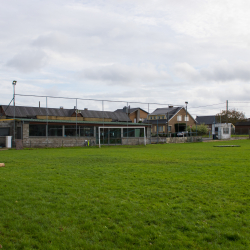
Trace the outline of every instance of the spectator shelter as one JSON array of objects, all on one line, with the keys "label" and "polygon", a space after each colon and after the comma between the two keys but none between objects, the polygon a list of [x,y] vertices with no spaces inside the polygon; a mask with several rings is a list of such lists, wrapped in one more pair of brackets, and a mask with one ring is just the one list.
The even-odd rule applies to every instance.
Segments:
[{"label": "spectator shelter", "polygon": [[149,143],[151,133],[149,124],[137,123],[132,123],[127,114],[123,112],[95,111],[86,109],[82,110],[77,109],[47,108],[20,106],[12,106],[2,105],[0,108],[0,146],[4,144],[5,136],[12,136],[12,142],[15,147],[15,140],[21,140],[24,147],[51,147],[74,146],[105,144],[109,145],[140,144],[144,144]]}]

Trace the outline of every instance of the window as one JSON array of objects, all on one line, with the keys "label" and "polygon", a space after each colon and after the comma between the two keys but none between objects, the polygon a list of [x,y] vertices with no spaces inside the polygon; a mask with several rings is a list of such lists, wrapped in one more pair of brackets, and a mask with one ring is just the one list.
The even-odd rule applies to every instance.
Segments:
[{"label": "window", "polygon": [[144,129],[142,128],[134,129],[136,128],[124,128],[123,131],[123,137],[144,137]]},{"label": "window", "polygon": [[182,121],[182,116],[180,115],[177,116],[177,121]]},{"label": "window", "polygon": [[185,115],[184,119],[186,120],[184,121],[189,121],[189,116],[187,115],[188,116]]},{"label": "window", "polygon": [[1,128],[0,129],[0,136],[9,136],[10,134],[10,128],[8,127],[3,127]]},{"label": "window", "polygon": [[94,127],[85,127],[81,126],[80,129],[80,136],[89,137],[93,137],[94,135]]},{"label": "window", "polygon": [[[81,126],[77,126],[77,136],[86,137],[90,137],[94,136],[94,128],[92,127]],[[76,136],[76,126],[74,125],[65,125],[65,132],[64,136],[69,137],[71,136],[74,137]]]},{"label": "window", "polygon": [[62,125],[48,125],[48,136],[62,136]]},{"label": "window", "polygon": [[229,134],[229,128],[223,128],[223,134]]},{"label": "window", "polygon": [[163,132],[163,126],[159,126],[158,128],[158,132]]},{"label": "window", "polygon": [[38,124],[34,125],[30,124],[29,127],[29,136],[46,136],[46,125],[44,124]]},{"label": "window", "polygon": [[69,137],[77,136],[76,135],[76,126],[72,125],[65,125],[65,132],[64,136]]},{"label": "window", "polygon": [[152,119],[152,116],[149,118]]},{"label": "window", "polygon": [[171,127],[173,126],[168,126],[168,132],[171,132]]},{"label": "window", "polygon": [[164,119],[164,116],[162,116],[162,119]]},{"label": "window", "polygon": [[160,116],[158,116],[157,119],[160,119]]}]

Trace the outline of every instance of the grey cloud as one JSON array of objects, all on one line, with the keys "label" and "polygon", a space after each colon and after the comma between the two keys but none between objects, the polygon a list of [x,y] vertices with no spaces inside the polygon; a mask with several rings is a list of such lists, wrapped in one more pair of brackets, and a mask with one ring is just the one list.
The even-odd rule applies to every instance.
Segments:
[{"label": "grey cloud", "polygon": [[222,61],[211,67],[207,69],[201,70],[200,74],[207,80],[218,81],[223,81],[221,82],[230,81],[240,80],[243,81],[249,81],[250,79],[250,73],[249,69],[250,67],[250,63],[240,62],[229,63],[226,61]]},{"label": "grey cloud", "polygon": [[26,50],[17,54],[5,64],[7,65],[5,66],[16,69],[21,72],[26,73],[35,72],[33,71],[38,71],[46,65],[46,61],[47,57],[46,53],[40,50]]},{"label": "grey cloud", "polygon": [[245,82],[250,80],[250,73],[249,69],[250,67],[250,63],[246,62],[239,62],[229,63],[226,61],[221,61],[221,62],[211,65],[206,68],[200,69],[196,69],[187,63],[179,63],[174,66],[173,69],[177,77],[181,77],[183,79],[188,81],[192,81],[197,83],[210,81],[221,82],[235,81],[239,80]]},{"label": "grey cloud", "polygon": [[157,71],[154,65],[146,64],[138,66],[136,65],[129,66],[120,64],[114,64],[107,66],[97,67],[85,69],[81,74],[85,77],[90,80],[99,80],[113,84],[120,84],[127,83],[125,84],[147,83],[151,82],[156,85],[163,81],[169,80],[168,74],[164,71]]}]

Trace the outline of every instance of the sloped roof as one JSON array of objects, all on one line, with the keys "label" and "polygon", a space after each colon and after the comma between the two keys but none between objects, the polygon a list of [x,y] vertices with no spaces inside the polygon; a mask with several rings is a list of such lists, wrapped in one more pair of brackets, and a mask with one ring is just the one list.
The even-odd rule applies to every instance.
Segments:
[{"label": "sloped roof", "polygon": [[98,111],[86,110],[82,110],[81,113],[83,117],[88,118],[105,118],[112,119],[112,121],[128,122],[132,122],[131,121],[127,115],[127,114],[123,112],[119,112],[103,111]]},{"label": "sloped roof", "polygon": [[[172,119],[181,109],[186,109],[182,106],[180,107],[176,107],[162,108],[158,108],[153,112],[149,114],[150,116],[153,115],[166,115],[166,118],[168,113],[168,120],[166,119],[160,119],[159,118],[158,123],[166,123]],[[157,120],[153,119],[149,119],[146,121],[152,124],[157,124]],[[192,119],[196,122],[196,121],[189,112],[187,112]]]},{"label": "sloped roof", "polygon": [[[31,118],[29,117],[43,116],[47,116],[45,115],[52,116],[62,116],[67,117],[71,116],[74,112],[74,110],[73,109],[47,108],[35,107],[19,106],[15,106],[15,117],[19,118],[23,117]],[[2,105],[2,107],[7,117],[14,117],[14,106]]]},{"label": "sloped roof", "polygon": [[196,118],[197,124],[203,124],[207,125],[217,123],[216,121],[216,117],[213,115],[211,116],[197,116]]},{"label": "sloped roof", "polygon": [[247,121],[243,122],[239,122],[235,123],[235,126],[250,126],[250,121]]},{"label": "sloped roof", "polygon": [[[137,108],[128,108],[129,110],[129,114],[130,114],[140,109],[141,110],[147,113],[148,115],[148,112],[143,109],[139,107]],[[127,112],[123,109],[118,109],[113,112],[121,112],[125,113]]]},{"label": "sloped roof", "polygon": [[[44,116],[48,115],[49,116],[70,117],[74,114],[75,110],[73,109],[48,108],[31,107],[23,106],[15,106],[15,117],[18,118],[36,118],[36,116]],[[132,122],[129,118],[126,113],[122,112],[99,111],[88,110],[81,110],[81,115],[86,118],[108,118],[115,122]],[[2,107],[6,116],[10,117],[14,117],[14,106],[2,105]]]},{"label": "sloped roof", "polygon": [[184,107],[171,107],[169,108],[158,108],[153,112],[148,115],[160,115],[162,114],[167,115],[168,113],[169,120]]}]

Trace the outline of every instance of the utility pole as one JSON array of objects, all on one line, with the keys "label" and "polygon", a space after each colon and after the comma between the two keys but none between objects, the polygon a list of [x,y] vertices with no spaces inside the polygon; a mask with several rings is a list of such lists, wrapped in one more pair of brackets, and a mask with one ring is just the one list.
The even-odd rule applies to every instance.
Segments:
[{"label": "utility pole", "polygon": [[15,125],[16,127],[15,120],[15,88],[17,81],[15,80],[14,79],[12,83],[13,87],[13,99],[14,113],[14,127],[13,131],[14,143],[14,147],[15,145],[15,132],[16,134]]},{"label": "utility pole", "polygon": [[226,102],[226,122],[228,125],[228,99]]}]

